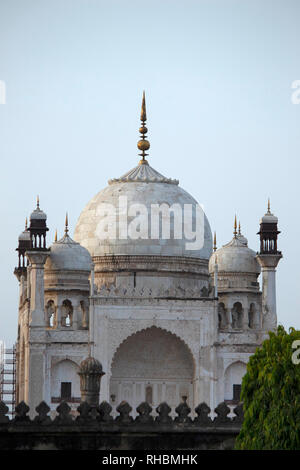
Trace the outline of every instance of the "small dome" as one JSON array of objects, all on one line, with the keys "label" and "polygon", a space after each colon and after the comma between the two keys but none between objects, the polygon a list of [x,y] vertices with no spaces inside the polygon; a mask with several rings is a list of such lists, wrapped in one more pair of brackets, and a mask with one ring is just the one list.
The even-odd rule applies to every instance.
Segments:
[{"label": "small dome", "polygon": [[21,241],[30,241],[30,234],[29,230],[26,229],[19,235],[18,240]]},{"label": "small dome", "polygon": [[230,242],[214,252],[209,261],[209,269],[210,273],[214,273],[215,260],[217,256],[218,271],[221,272],[247,273],[260,274],[260,266],[256,259],[256,254],[253,250],[249,249],[246,243],[247,239],[245,237],[239,238],[238,236],[233,238]]},{"label": "small dome", "polygon": [[45,269],[66,270],[85,271],[89,272],[91,269],[91,257],[87,249],[83,247],[78,243],[71,239],[66,232],[65,235],[58,241],[53,243],[50,249],[50,255],[47,260],[45,265]]},{"label": "small dome", "polygon": [[79,372],[79,374],[100,374],[104,375],[101,363],[98,360],[91,356],[89,356],[80,363]]},{"label": "small dome", "polygon": [[46,220],[47,218],[47,217],[46,213],[42,211],[38,206],[31,214],[30,217],[30,221],[35,220]]},{"label": "small dome", "polygon": [[260,219],[260,223],[268,223],[277,224],[278,222],[278,218],[271,213],[269,212],[268,212]]}]

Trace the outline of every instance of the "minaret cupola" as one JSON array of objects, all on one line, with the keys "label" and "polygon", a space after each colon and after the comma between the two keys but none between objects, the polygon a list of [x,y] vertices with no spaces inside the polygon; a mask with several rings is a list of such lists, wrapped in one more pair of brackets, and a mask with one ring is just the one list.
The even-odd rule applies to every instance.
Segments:
[{"label": "minaret cupola", "polygon": [[19,235],[18,240],[18,248],[17,246],[16,250],[18,253],[18,265],[15,270],[16,275],[17,274],[22,274],[26,271],[27,263],[25,257],[25,253],[31,246],[30,234],[29,230],[27,226],[27,218],[26,218],[24,231]]},{"label": "minaret cupola", "polygon": [[46,250],[46,232],[49,230],[46,225],[47,215],[40,209],[39,204],[39,197],[37,197],[37,206],[35,210],[31,213],[30,218],[30,224],[29,228],[31,245],[31,250]]},{"label": "minaret cupola", "polygon": [[270,200],[268,200],[268,204],[267,213],[261,218],[260,223],[260,230],[258,233],[260,236],[260,254],[281,254],[277,249],[277,240],[279,232],[277,226],[278,222],[278,218],[271,213],[270,208]]},{"label": "minaret cupola", "polygon": [[256,257],[262,269],[262,301],[264,316],[264,325],[270,329],[275,329],[277,324],[276,301],[276,268],[279,262],[282,257],[282,253],[277,248],[277,240],[279,232],[277,228],[278,218],[271,213],[270,208],[270,202],[268,199],[268,206],[267,213],[260,219],[260,230],[258,233],[260,236],[260,251]]}]

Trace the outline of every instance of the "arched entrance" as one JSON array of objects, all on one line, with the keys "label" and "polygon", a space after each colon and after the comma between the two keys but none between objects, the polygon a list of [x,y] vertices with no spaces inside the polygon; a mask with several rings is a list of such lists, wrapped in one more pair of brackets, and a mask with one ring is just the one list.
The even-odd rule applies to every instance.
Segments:
[{"label": "arched entrance", "polygon": [[110,385],[110,402],[114,408],[124,399],[132,406],[134,415],[137,405],[146,400],[155,409],[161,402],[165,401],[174,409],[182,400],[183,396],[187,397],[188,404],[193,407],[193,393],[194,363],[192,355],[186,344],[175,335],[156,327],[152,327],[136,333],[128,338],[120,345],[113,358]]}]

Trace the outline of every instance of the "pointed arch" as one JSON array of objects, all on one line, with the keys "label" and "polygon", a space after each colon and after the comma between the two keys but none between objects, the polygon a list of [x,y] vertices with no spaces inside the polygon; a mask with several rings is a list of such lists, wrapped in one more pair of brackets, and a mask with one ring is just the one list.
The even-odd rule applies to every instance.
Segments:
[{"label": "pointed arch", "polygon": [[147,331],[156,329],[166,333],[173,336],[173,337],[178,339],[186,347],[190,354],[193,365],[193,370],[195,374],[196,364],[196,363],[194,355],[188,343],[181,337],[179,335],[168,329],[154,325],[153,325],[138,329],[125,337],[119,344],[112,352],[109,368],[110,376],[112,372],[112,367],[117,353],[125,342],[139,333]]}]

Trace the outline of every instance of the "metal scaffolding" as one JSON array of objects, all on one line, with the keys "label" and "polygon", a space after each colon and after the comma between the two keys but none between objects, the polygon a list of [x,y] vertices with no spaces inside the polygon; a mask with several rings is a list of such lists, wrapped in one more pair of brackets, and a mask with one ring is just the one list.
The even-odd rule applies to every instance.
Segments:
[{"label": "metal scaffolding", "polygon": [[13,416],[15,411],[16,397],[16,347],[14,344],[12,348],[6,348],[4,342],[0,340],[0,401],[3,401],[9,408],[9,414]]}]

